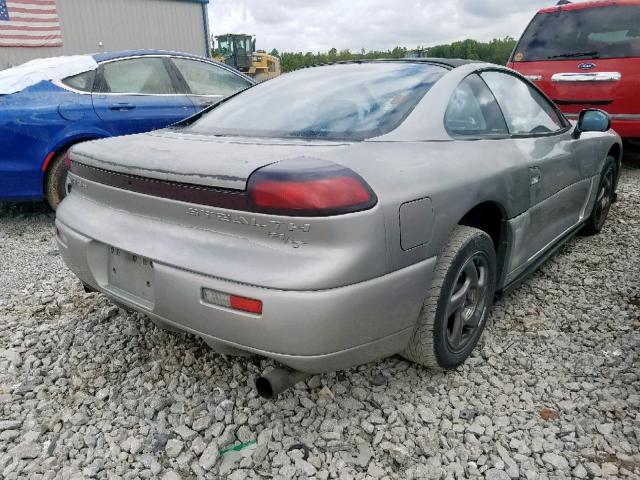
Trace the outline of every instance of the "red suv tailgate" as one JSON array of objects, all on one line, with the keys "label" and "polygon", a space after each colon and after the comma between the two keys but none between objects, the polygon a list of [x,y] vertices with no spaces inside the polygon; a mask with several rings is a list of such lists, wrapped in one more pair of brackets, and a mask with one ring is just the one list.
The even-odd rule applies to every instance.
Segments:
[{"label": "red suv tailgate", "polygon": [[616,59],[570,60],[539,62],[526,62],[512,63],[508,66],[531,78],[565,113],[576,114],[585,108],[601,108],[614,115],[640,114],[640,58],[622,58]]},{"label": "red suv tailgate", "polygon": [[517,45],[508,65],[531,79],[571,117],[586,108],[601,108],[611,114],[616,130],[624,137],[640,137],[640,0],[602,0],[575,3],[543,9],[532,20]]}]

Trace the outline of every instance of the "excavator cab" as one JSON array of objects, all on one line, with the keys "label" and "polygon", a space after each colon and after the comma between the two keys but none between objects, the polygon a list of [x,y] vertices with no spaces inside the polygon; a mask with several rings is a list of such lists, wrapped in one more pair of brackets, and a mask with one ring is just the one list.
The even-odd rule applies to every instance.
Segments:
[{"label": "excavator cab", "polygon": [[255,46],[255,41],[251,35],[239,34],[226,34],[215,37],[217,45],[217,56],[227,64],[245,73],[250,71],[252,64],[252,56]]},{"label": "excavator cab", "polygon": [[279,58],[266,53],[264,50],[256,50],[256,41],[254,37],[250,35],[240,34],[226,34],[215,37],[215,54],[214,59],[225,63],[253,78],[258,82],[262,82],[280,75],[281,71]]}]

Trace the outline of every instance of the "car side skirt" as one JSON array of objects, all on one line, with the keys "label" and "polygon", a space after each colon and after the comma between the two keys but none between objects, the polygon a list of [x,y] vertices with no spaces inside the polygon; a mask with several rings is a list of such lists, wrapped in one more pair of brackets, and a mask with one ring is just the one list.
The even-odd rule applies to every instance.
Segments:
[{"label": "car side skirt", "polygon": [[584,220],[573,227],[545,250],[515,277],[507,282],[509,282],[496,292],[496,299],[501,299],[516,289],[543,264],[557,253],[559,249],[575,236],[582,228],[585,222]]}]

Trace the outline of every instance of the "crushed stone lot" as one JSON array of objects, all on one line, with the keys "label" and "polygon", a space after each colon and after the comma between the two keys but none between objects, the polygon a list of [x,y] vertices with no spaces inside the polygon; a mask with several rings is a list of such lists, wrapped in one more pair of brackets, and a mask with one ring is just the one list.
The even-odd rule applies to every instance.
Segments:
[{"label": "crushed stone lot", "polygon": [[602,235],[575,238],[518,289],[495,306],[491,323],[473,357],[459,370],[445,374],[418,367],[396,357],[346,371],[313,377],[273,402],[259,398],[253,388],[253,379],[273,366],[273,362],[257,358],[224,357],[209,350],[201,340],[189,335],[164,332],[143,317],[120,310],[97,293],[87,294],[61,261],[53,235],[53,216],[41,203],[0,204],[0,479],[105,478],[274,478],[509,479],[640,478],[640,167],[624,168],[618,199]]}]

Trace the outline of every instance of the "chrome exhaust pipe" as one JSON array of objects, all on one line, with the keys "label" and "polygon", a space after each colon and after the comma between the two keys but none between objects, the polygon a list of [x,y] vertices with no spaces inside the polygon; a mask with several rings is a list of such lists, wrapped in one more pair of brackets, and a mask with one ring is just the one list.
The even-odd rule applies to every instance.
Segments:
[{"label": "chrome exhaust pipe", "polygon": [[260,396],[266,399],[275,399],[279,394],[292,387],[298,383],[310,377],[311,374],[299,371],[277,368],[267,373],[263,376],[256,378],[255,385],[257,391]]}]

